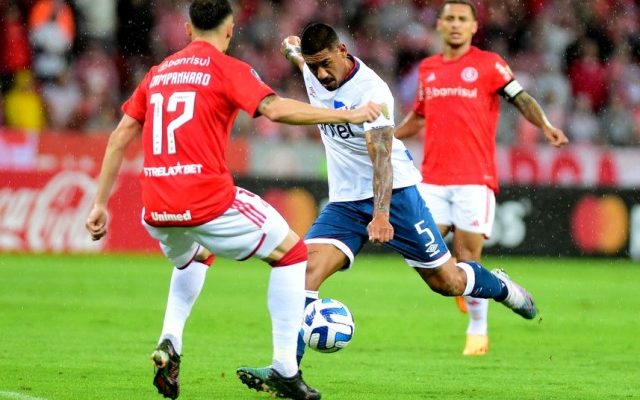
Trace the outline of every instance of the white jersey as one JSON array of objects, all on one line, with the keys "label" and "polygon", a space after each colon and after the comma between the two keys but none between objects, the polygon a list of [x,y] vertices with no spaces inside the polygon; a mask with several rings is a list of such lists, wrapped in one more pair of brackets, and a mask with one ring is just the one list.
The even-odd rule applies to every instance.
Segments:
[{"label": "white jersey", "polygon": [[[315,106],[334,109],[353,109],[361,106],[370,101],[387,106],[387,112],[372,123],[356,124],[319,124],[321,137],[325,147],[328,169],[329,200],[333,202],[362,200],[373,197],[373,165],[368,153],[365,138],[365,132],[374,129],[394,126],[394,99],[388,86],[378,75],[360,60],[354,57],[355,70],[340,87],[332,91],[327,90],[312,73],[305,63],[303,70],[303,75],[310,103]],[[393,138],[391,160],[393,168],[393,189],[414,185],[421,181],[421,176],[404,144],[400,140]]]}]

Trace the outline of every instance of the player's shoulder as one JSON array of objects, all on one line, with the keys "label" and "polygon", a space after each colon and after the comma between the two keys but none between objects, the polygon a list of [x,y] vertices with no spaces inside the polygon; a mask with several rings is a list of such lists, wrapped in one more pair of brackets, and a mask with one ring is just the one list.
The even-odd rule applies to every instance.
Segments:
[{"label": "player's shoulder", "polygon": [[385,88],[390,90],[388,84],[372,69],[359,59],[356,60],[359,62],[358,69],[354,77],[358,87],[362,89],[370,90],[373,88]]},{"label": "player's shoulder", "polygon": [[499,61],[504,62],[504,58],[495,52],[478,48],[479,47],[472,46],[470,52],[470,56],[476,59],[491,62]]},{"label": "player's shoulder", "polygon": [[433,54],[435,55],[428,56],[423,59],[422,60],[419,65],[419,69],[431,68],[438,65],[442,64],[443,60],[442,58],[442,54]]}]

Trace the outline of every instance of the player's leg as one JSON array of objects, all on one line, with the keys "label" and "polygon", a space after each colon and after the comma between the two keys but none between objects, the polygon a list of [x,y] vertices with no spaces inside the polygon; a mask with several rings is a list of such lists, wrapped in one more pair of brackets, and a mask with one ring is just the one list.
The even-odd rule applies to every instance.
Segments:
[{"label": "player's leg", "polygon": [[319,393],[305,384],[300,375],[296,358],[297,338],[304,306],[304,285],[307,260],[307,250],[303,241],[291,230],[282,216],[259,196],[238,187],[235,200],[230,208],[221,216],[194,229],[197,241],[218,255],[240,260],[256,257],[266,261],[272,266],[268,286],[268,307],[272,323],[272,335],[273,351],[272,366],[265,380],[267,387],[280,397],[316,399],[320,397]]},{"label": "player's leg", "polygon": [[213,254],[193,241],[188,228],[157,228],[144,224],[149,233],[160,242],[161,249],[174,266],[165,313],[162,330],[156,349],[152,352],[151,357],[154,364],[154,384],[160,393],[169,398],[176,398],[179,394],[179,378],[180,356],[182,352],[182,336],[186,321],[197,298],[200,293],[204,283],[206,271],[213,261]]},{"label": "player's leg", "polygon": [[[394,239],[387,244],[403,255],[408,264],[414,267],[421,277],[433,291],[446,296],[469,295],[481,298],[492,298],[504,304],[525,318],[532,319],[537,312],[531,296],[501,271],[490,272],[477,262],[455,262],[448,250],[424,202],[414,186],[398,191],[394,191],[391,207],[391,221],[395,231]],[[420,202],[424,207],[414,207]]]},{"label": "player's leg", "polygon": [[[350,262],[346,255],[334,246],[329,244],[313,243],[307,245],[308,257],[306,276],[306,291],[305,306],[318,299],[318,290],[322,282],[335,272],[339,270]],[[267,377],[271,370],[271,366],[266,367],[242,367],[237,370],[237,374],[243,382],[252,389],[268,391],[268,386],[266,383]],[[298,333],[296,357],[299,366],[300,365],[306,348],[306,345],[300,333]]]},{"label": "player's leg", "polygon": [[[424,183],[419,183],[417,187],[433,218],[442,237],[445,238],[449,233],[453,231],[453,202],[454,193],[452,186],[436,185]],[[456,296],[455,301],[457,306],[463,314],[468,314],[467,305],[463,296]],[[453,256],[458,257],[454,248]]]},{"label": "player's leg", "polygon": [[[321,283],[334,273],[349,264],[349,260],[342,252],[332,245],[328,244],[314,243],[307,245],[307,251],[308,259],[307,263],[305,285],[306,289],[305,306],[318,299],[318,290]],[[292,390],[285,385],[281,385],[283,380],[281,376],[276,376],[278,373],[272,370],[266,378],[265,382],[271,389],[276,385],[278,395],[286,394],[294,394],[300,390]],[[297,366],[300,366],[306,347],[306,345],[298,328],[296,355]],[[310,387],[312,395],[317,394],[319,399],[319,393]],[[304,396],[299,398],[309,399],[317,397]],[[296,327],[300,327],[300,319],[298,319]]]},{"label": "player's leg", "polygon": [[[318,298],[318,290],[323,282],[336,271],[350,268],[356,255],[367,239],[366,225],[368,221],[365,214],[358,215],[357,207],[353,206],[349,203],[330,203],[325,207],[308,232],[305,238],[308,252],[308,261],[306,275],[306,305]],[[239,378],[250,388],[259,390],[268,388],[265,383],[270,367],[242,367],[237,370]],[[305,344],[299,334],[298,339],[297,355],[299,364],[304,354]],[[357,220],[361,222],[353,222]]]},{"label": "player's leg", "polygon": [[[451,186],[427,184],[428,183],[420,183],[417,186],[422,198],[428,207],[440,233],[444,239],[453,230],[453,202],[454,192]],[[455,296],[455,303],[462,313],[468,314],[467,304],[463,296]],[[453,257],[459,257],[456,253],[454,248]]]},{"label": "player's leg", "polygon": [[452,258],[442,265],[435,268],[427,264],[415,268],[425,282],[436,292],[446,296],[469,295],[478,298],[491,298],[503,304],[519,315],[526,319],[533,319],[538,313],[532,297],[524,288],[517,284],[501,269],[496,269],[490,272],[480,264],[472,261],[455,263]]},{"label": "player's leg", "polygon": [[[453,240],[454,253],[459,261],[480,261],[485,238],[489,237],[492,231],[495,212],[495,196],[493,190],[484,185],[461,185],[450,187],[452,195],[452,219],[455,230]],[[466,342],[463,355],[484,355],[488,350],[489,344],[487,327],[488,323],[488,316],[489,300],[465,296],[463,296],[469,316]]]},{"label": "player's leg", "polygon": [[188,264],[173,269],[162,331],[159,341],[159,343],[168,338],[173,344],[177,354],[182,354],[182,338],[184,327],[193,306],[203,287],[208,267],[213,263],[214,255],[202,246],[198,246],[196,254]]},{"label": "player's leg", "polygon": [[[484,355],[488,352],[489,347],[488,330],[488,315],[489,299],[476,298],[469,296],[461,296],[456,298],[462,299],[466,310],[469,316],[469,321],[466,333],[466,340],[462,355],[473,355],[477,356]],[[461,261],[470,260],[479,261],[481,257],[484,235],[482,234],[465,231],[461,229],[456,229],[453,238],[452,246],[456,255],[457,260]]]}]

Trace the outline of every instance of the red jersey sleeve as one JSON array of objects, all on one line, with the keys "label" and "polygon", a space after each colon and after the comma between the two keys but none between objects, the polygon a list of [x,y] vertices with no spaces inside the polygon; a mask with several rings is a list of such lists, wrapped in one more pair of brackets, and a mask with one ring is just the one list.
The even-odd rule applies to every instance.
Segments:
[{"label": "red jersey sleeve", "polygon": [[151,71],[149,71],[137,87],[131,96],[125,102],[122,106],[122,111],[129,116],[135,119],[142,124],[144,123],[147,104],[147,91],[149,80],[151,75]]},{"label": "red jersey sleeve", "polygon": [[492,59],[490,63],[490,67],[491,79],[488,81],[489,85],[489,90],[494,93],[499,91],[515,78],[513,73],[504,59],[497,54],[492,53]]},{"label": "red jersey sleeve", "polygon": [[423,68],[419,68],[419,79],[418,77],[419,84],[417,92],[415,101],[413,107],[413,112],[419,116],[425,118],[424,108],[425,90],[423,84],[424,79],[423,78]]},{"label": "red jersey sleeve", "polygon": [[249,65],[238,60],[234,60],[237,61],[228,69],[228,81],[226,87],[227,94],[229,99],[234,105],[243,110],[252,116],[256,116],[258,107],[261,101],[267,96],[275,93],[271,88],[262,81],[256,71]]}]

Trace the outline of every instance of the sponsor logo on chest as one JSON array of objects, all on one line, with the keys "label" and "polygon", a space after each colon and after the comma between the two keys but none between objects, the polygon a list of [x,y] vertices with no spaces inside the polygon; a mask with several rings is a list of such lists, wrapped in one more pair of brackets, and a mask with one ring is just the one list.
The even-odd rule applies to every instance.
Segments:
[{"label": "sponsor logo on chest", "polygon": [[[476,83],[479,77],[479,71],[474,67],[470,66],[462,69],[459,73],[459,82],[453,74],[449,79],[441,77],[439,78],[436,72],[427,73],[425,78],[423,78],[423,94],[424,99],[429,100],[438,98],[455,97],[474,99],[478,98],[478,88]],[[467,84],[471,87],[464,87],[463,84]],[[443,86],[437,86],[438,83]]]}]

